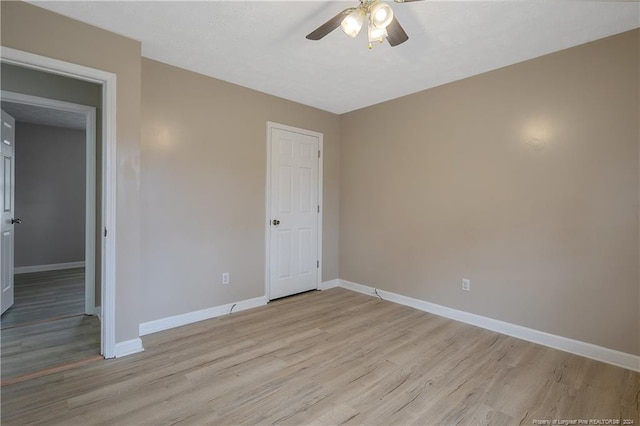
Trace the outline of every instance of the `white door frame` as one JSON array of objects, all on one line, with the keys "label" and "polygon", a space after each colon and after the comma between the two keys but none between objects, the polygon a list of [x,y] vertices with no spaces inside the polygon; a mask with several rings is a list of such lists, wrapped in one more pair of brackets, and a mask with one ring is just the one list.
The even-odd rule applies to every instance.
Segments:
[{"label": "white door frame", "polygon": [[29,105],[82,114],[85,116],[86,165],[85,190],[86,197],[85,204],[85,313],[94,316],[97,312],[95,304],[95,240],[96,226],[95,222],[96,210],[96,108],[89,106],[71,103],[1,90],[0,97],[3,101],[25,105]]},{"label": "white door frame", "polygon": [[117,176],[116,159],[116,74],[2,46],[0,53],[0,60],[6,63],[100,84],[102,85],[102,163],[103,167],[102,192],[102,218],[101,229],[108,230],[108,236],[102,238],[102,249],[101,334],[101,352],[105,358],[115,358],[115,284],[116,262],[115,252],[116,246],[116,180]]},{"label": "white door frame", "polygon": [[319,264],[316,283],[316,289],[320,288],[322,281],[322,268],[323,264],[322,253],[323,191],[323,134],[318,132],[294,127],[269,121],[267,123],[267,144],[266,191],[265,230],[265,293],[267,300],[270,300],[270,267],[271,255],[270,250],[271,232],[272,228],[271,223],[271,167],[272,129],[279,129],[311,136],[318,138],[320,154],[318,160],[318,203],[320,207],[318,216],[318,234],[317,243]]}]

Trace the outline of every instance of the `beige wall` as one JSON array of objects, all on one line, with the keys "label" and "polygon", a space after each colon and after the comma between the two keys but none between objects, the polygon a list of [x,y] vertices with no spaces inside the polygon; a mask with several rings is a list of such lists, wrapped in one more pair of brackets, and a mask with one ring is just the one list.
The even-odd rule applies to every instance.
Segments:
[{"label": "beige wall", "polygon": [[0,64],[2,90],[46,98],[95,107],[97,117],[101,118],[102,98],[102,86],[98,84],[32,69],[9,64],[4,62]]},{"label": "beige wall", "polygon": [[[493,318],[639,355],[639,126],[639,31],[635,30],[347,114],[341,117],[340,244],[340,278]],[[462,277],[470,279],[472,292],[461,291]]]},{"label": "beige wall", "polygon": [[[339,116],[151,60],[142,58],[142,165],[141,214],[142,290],[146,296],[142,305],[142,322],[264,295],[266,150],[267,120],[324,133],[324,191],[323,280],[338,278],[338,222]],[[222,272],[230,272],[230,285],[221,285]]]},{"label": "beige wall", "polygon": [[116,293],[116,342],[138,337],[139,310],[139,195],[140,173],[139,167],[140,145],[140,66],[141,48],[140,43],[50,12],[22,2],[1,1],[1,42],[3,46],[115,73],[117,77],[117,190]]}]

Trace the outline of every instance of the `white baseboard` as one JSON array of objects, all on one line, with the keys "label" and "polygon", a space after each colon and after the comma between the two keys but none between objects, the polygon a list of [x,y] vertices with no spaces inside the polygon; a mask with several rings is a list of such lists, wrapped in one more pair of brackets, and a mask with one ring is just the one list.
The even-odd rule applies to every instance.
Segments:
[{"label": "white baseboard", "polygon": [[97,306],[94,308],[93,315],[97,316],[100,322],[102,321],[101,307],[99,306]]},{"label": "white baseboard", "polygon": [[14,274],[18,274],[49,271],[58,270],[71,269],[76,268],[85,267],[85,261],[81,261],[77,262],[73,262],[53,264],[39,265],[16,267],[14,269]]},{"label": "white baseboard", "polygon": [[[607,363],[635,371],[640,371],[640,356],[631,354],[560,336],[478,315],[409,297],[378,289],[378,293],[382,299],[455,320],[528,341]],[[375,288],[339,279],[339,287],[376,297]]]},{"label": "white baseboard", "polygon": [[318,290],[326,290],[332,288],[338,287],[340,284],[340,280],[338,279],[335,279],[323,282],[322,282],[318,288]]},{"label": "white baseboard", "polygon": [[125,356],[144,351],[143,345],[142,344],[142,340],[139,338],[129,340],[125,341],[116,343],[115,348],[115,356],[116,358]]},{"label": "white baseboard", "polygon": [[264,296],[255,298],[213,307],[174,316],[142,323],[139,326],[139,335],[142,336],[161,331],[220,316],[231,313],[266,305],[269,300]]}]

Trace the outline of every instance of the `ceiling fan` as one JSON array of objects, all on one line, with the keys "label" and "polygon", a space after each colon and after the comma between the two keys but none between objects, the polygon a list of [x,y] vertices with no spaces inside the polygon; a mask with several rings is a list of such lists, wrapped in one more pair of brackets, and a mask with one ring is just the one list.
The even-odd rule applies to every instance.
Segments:
[{"label": "ceiling fan", "polygon": [[[355,38],[359,33],[368,14],[369,17],[368,30],[369,49],[372,49],[372,41],[378,41],[382,43],[385,37],[392,47],[400,44],[408,40],[408,36],[402,27],[394,16],[392,8],[388,4],[384,3],[379,0],[359,0],[360,4],[356,7],[348,8],[339,13],[306,36],[310,40],[320,40],[341,25],[342,30],[350,37]],[[412,2],[421,0],[394,0],[399,3]]]}]

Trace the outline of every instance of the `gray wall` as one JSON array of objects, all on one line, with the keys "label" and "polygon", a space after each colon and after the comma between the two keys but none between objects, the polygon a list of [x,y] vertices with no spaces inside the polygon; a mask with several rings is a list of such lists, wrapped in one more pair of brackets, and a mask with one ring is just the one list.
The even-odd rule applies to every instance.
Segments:
[{"label": "gray wall", "polygon": [[17,122],[16,127],[16,216],[22,219],[23,223],[15,228],[15,267],[17,267],[85,261],[85,207],[86,153],[85,131]]}]

